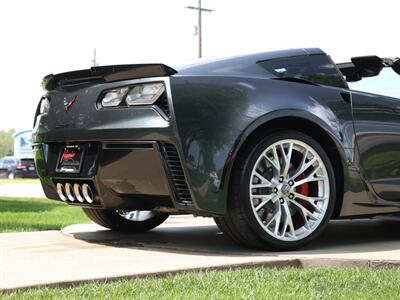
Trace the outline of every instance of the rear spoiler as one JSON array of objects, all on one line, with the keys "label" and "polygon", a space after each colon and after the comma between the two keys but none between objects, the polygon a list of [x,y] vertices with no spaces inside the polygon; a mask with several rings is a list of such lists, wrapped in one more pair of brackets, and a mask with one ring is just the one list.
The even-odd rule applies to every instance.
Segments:
[{"label": "rear spoiler", "polygon": [[167,65],[161,64],[131,64],[129,65],[116,65],[93,67],[89,69],[75,71],[56,74],[50,74],[44,77],[42,81],[42,86],[44,89],[49,91],[54,89],[58,86],[97,80],[103,80],[106,82],[111,82],[123,80],[164,76],[169,76],[177,73],[177,71]]}]

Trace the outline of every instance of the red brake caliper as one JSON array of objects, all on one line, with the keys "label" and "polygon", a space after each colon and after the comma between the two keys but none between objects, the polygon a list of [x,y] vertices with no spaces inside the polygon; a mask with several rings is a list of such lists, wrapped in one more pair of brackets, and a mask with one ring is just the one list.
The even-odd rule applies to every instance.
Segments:
[{"label": "red brake caliper", "polygon": [[[308,183],[304,183],[296,188],[296,192],[305,196],[308,196],[309,194],[309,187]],[[306,206],[307,202],[305,200],[299,199],[298,201],[300,205],[305,206]],[[304,173],[299,176],[299,178],[300,180],[306,177]]]}]

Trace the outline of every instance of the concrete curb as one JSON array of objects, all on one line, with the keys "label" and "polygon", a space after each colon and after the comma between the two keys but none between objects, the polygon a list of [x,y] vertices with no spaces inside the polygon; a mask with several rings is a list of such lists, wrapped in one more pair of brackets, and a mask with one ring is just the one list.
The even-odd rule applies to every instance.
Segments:
[{"label": "concrete curb", "polygon": [[127,280],[137,278],[158,277],[162,277],[190,272],[219,271],[224,271],[228,270],[256,268],[260,267],[281,269],[286,268],[355,268],[400,268],[400,261],[369,260],[335,259],[311,259],[307,258],[299,259],[291,259],[283,258],[282,260],[259,262],[249,262],[237,264],[230,264],[218,266],[182,269],[178,269],[174,271],[148,273],[110,277],[102,277],[83,280],[57,282],[53,283],[48,283],[37,285],[30,285],[14,288],[0,289],[1,292],[6,293],[10,293],[14,291],[28,290],[33,288],[56,287],[68,288],[87,283],[101,283],[112,282],[120,280]]},{"label": "concrete curb", "polygon": [[400,261],[386,260],[380,260],[358,259],[344,259],[322,258],[315,259],[307,258],[300,258],[299,260],[301,268],[400,268]]}]

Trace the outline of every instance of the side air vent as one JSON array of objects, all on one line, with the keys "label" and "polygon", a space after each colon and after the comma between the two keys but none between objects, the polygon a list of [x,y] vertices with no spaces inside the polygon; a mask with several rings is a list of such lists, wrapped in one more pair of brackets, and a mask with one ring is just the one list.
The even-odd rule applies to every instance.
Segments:
[{"label": "side air vent", "polygon": [[192,205],[193,202],[186,180],[179,157],[176,149],[174,145],[165,143],[166,144],[161,144],[161,146],[164,158],[165,158],[171,180],[174,186],[174,190],[178,203],[184,205]]},{"label": "side air vent", "polygon": [[170,111],[167,96],[166,92],[165,91],[157,101],[155,104],[162,110],[166,117],[170,118]]}]

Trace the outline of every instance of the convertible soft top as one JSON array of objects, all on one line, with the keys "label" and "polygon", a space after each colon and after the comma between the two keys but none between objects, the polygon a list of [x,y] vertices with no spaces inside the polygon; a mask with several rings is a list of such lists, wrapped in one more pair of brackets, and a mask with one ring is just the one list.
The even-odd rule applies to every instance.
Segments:
[{"label": "convertible soft top", "polygon": [[377,56],[361,56],[351,58],[351,62],[337,64],[337,65],[341,72],[346,78],[346,81],[351,82],[355,82],[360,80],[366,77],[371,77],[379,75],[383,68],[387,67],[391,67],[396,73],[400,75],[400,58],[381,58]]}]

